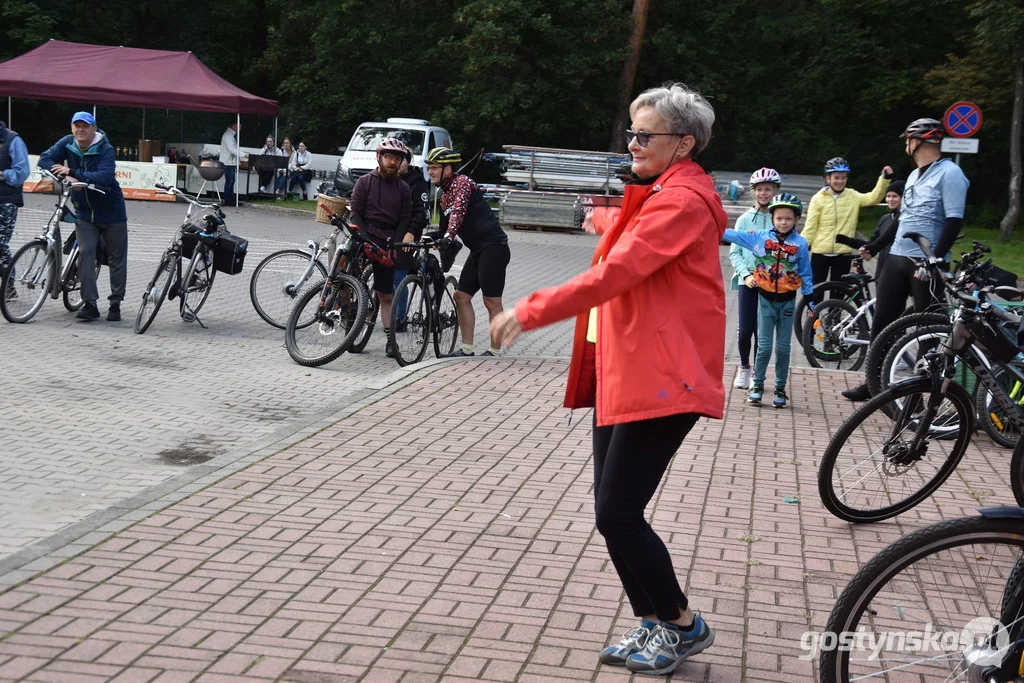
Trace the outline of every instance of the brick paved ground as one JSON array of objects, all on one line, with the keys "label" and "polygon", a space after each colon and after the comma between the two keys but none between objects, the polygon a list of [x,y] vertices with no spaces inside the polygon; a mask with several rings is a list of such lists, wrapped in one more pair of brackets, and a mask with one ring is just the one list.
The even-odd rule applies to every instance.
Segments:
[{"label": "brick paved ground", "polygon": [[[0,681],[250,682],[623,680],[624,671],[596,666],[596,651],[633,623],[592,521],[589,411],[577,412],[570,424],[560,404],[565,362],[505,359],[444,364],[336,421],[307,439],[228,475],[216,471],[128,519],[135,524],[0,596]],[[715,646],[678,670],[675,681],[812,681],[812,665],[800,659],[799,634],[822,627],[836,595],[857,566],[894,538],[929,521],[971,512],[978,502],[1012,502],[1005,480],[1007,453],[978,438],[957,474],[931,500],[898,520],[854,529],[830,517],[818,503],[815,466],[828,434],[849,410],[837,392],[858,379],[854,376],[797,369],[791,383],[792,411],[746,407],[742,392],[732,391],[725,421],[701,421],[680,450],[649,512],[669,546],[688,594],[718,632]]]},{"label": "brick paved ground", "polygon": [[[0,343],[4,367],[0,414],[0,520],[0,573],[4,558],[197,466],[211,457],[250,453],[254,442],[287,440],[325,412],[331,413],[402,376],[393,360],[384,357],[383,337],[378,331],[364,355],[344,357],[318,370],[293,364],[284,347],[283,333],[260,320],[249,301],[250,274],[261,259],[277,249],[299,246],[327,230],[307,213],[249,209],[227,210],[229,227],[252,243],[243,274],[234,277],[218,276],[201,316],[209,330],[180,321],[175,301],[164,305],[150,330],[140,337],[131,327],[143,289],[186,209],[183,204],[129,202],[130,232],[128,288],[122,323],[78,323],[59,301],[48,300],[32,323],[14,326],[0,319]],[[588,265],[595,238],[518,232],[511,234],[513,257],[508,279],[508,300],[513,301],[536,287],[558,283]],[[566,354],[572,325],[563,322],[537,335],[514,354],[551,357]],[[53,199],[47,196],[28,196],[12,244],[15,249],[38,233]],[[486,316],[478,300],[478,351],[486,348]],[[108,283],[105,269],[100,278],[101,308],[105,314]]]}]

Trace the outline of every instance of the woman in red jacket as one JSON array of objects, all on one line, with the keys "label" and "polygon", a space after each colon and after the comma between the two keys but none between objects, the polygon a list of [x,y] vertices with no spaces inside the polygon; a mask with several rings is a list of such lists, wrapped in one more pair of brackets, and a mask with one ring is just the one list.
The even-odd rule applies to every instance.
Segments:
[{"label": "woman in red jacket", "polygon": [[632,128],[626,132],[637,182],[628,187],[616,222],[604,231],[589,270],[562,285],[535,292],[493,320],[491,333],[507,345],[520,334],[576,315],[576,328],[565,403],[570,408],[594,407],[595,519],[636,617],[641,620],[620,642],[602,651],[599,661],[646,673],[668,674],[686,658],[712,645],[714,635],[699,614],[692,612],[676,577],[667,548],[647,522],[644,512],[677,449],[701,415],[721,419],[724,405],[725,300],[719,246],[727,218],[711,180],[691,157],[703,150],[711,136],[714,111],[705,99],[678,83],[645,91],[631,105]]}]

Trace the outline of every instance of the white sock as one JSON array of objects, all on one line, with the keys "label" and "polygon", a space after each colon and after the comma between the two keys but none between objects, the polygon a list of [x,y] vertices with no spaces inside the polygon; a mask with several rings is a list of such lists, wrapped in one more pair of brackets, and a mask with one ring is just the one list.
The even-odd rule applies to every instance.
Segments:
[{"label": "white sock", "polygon": [[468,344],[462,344],[461,346],[461,350],[462,350],[464,354],[469,354],[473,353],[473,346]]}]

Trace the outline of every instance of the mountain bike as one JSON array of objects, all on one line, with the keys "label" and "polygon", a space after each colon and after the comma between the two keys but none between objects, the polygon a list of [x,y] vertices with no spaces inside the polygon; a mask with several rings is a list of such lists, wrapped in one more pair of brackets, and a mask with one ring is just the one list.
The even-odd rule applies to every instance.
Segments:
[{"label": "mountain bike", "polygon": [[184,322],[197,322],[202,328],[207,329],[198,316],[208,297],[217,272],[214,249],[225,234],[223,212],[218,204],[204,204],[175,188],[157,183],[157,189],[183,199],[189,204],[183,223],[177,230],[171,243],[162,255],[158,266],[144,293],[135,320],[134,329],[137,334],[144,334],[152,323],[165,299],[179,298],[179,314]]},{"label": "mountain bike", "polygon": [[855,289],[851,297],[861,300],[860,305],[856,307],[843,297],[823,300],[815,308],[815,316],[806,329],[806,337],[802,344],[806,358],[811,366],[817,368],[834,365],[835,369],[858,370],[863,363],[870,340],[870,329],[876,299],[863,297],[872,276],[865,274],[851,274],[842,275],[842,281],[851,284]]},{"label": "mountain bike", "polygon": [[432,237],[424,236],[421,242],[406,243],[406,247],[415,250],[415,268],[399,284],[395,294],[395,302],[405,296],[408,303],[405,318],[399,319],[397,306],[393,306],[391,319],[392,347],[396,361],[401,366],[419,362],[425,354],[428,342],[432,336],[435,354],[438,358],[453,353],[458,339],[458,314],[454,298],[458,283],[452,275],[446,277],[439,261],[429,250],[437,248],[438,243]]},{"label": "mountain bike", "polygon": [[[971,350],[978,345],[991,361],[1001,363],[1008,372],[1019,373],[1010,363],[1020,351],[1014,336],[1003,325],[1019,326],[1020,318],[988,301],[993,286],[982,288],[976,298],[967,292],[955,292],[960,302],[951,332],[938,349],[924,354],[918,376],[899,382],[862,405],[844,422],[830,440],[818,469],[818,490],[824,505],[833,515],[850,522],[875,522],[901,514],[927,498],[951,475],[963,457],[976,426],[973,398],[954,378],[961,364],[975,374],[1019,431],[1024,424],[1024,415],[994,377],[992,370]],[[1010,466],[1011,487],[1018,504],[1024,504],[1024,442],[1018,442]],[[931,256],[929,240],[911,232],[928,258],[920,262],[936,277],[941,270],[940,261]]]},{"label": "mountain bike", "polygon": [[840,279],[815,284],[811,297],[799,297],[794,312],[794,333],[801,348],[806,341],[805,320],[807,316],[807,306],[810,301],[817,298],[824,302],[838,299],[849,302],[855,309],[860,307],[863,303],[874,298],[870,290],[869,284],[874,281],[873,277],[865,270],[863,257],[855,256],[851,264],[851,272]]},{"label": "mountain bike", "polygon": [[58,192],[54,210],[43,234],[22,246],[11,259],[5,273],[0,273],[0,313],[11,323],[25,323],[32,319],[42,306],[48,295],[55,299],[62,295],[65,308],[73,313],[83,306],[79,268],[80,254],[77,239],[72,239],[65,260],[59,222],[74,220],[74,213],[68,206],[72,191],[82,187],[89,191],[105,194],[102,189],[92,184],[81,182],[72,182],[40,168],[41,175],[53,183]]},{"label": "mountain bike", "polygon": [[954,291],[965,291],[988,284],[987,276],[992,266],[991,259],[981,261],[990,251],[989,247],[978,241],[974,241],[972,251],[964,253],[949,274],[943,273],[939,275],[946,286],[947,295],[934,303],[933,309],[920,312],[905,311],[904,315],[881,330],[869,345],[864,365],[866,382],[873,397],[885,388],[883,368],[886,357],[893,345],[910,333],[936,325],[949,325],[951,316],[957,305]]},{"label": "mountain bike", "polygon": [[[367,281],[353,275],[360,266],[360,255],[370,250],[382,258],[388,255],[385,250],[363,236],[361,230],[347,222],[344,217],[327,209],[331,222],[343,238],[336,246],[327,277],[308,287],[298,298],[285,326],[286,347],[291,358],[300,365],[315,367],[331,362],[347,351],[366,333],[368,314],[374,307],[371,302]],[[365,276],[372,275],[372,270],[366,268],[360,273]],[[386,253],[378,254],[377,249]]]},{"label": "mountain bike", "polygon": [[848,683],[852,681],[937,681],[969,683],[1019,683],[1024,669],[1024,509],[1012,507],[981,508],[981,516],[948,520],[925,527],[889,545],[867,562],[848,583],[831,610],[824,632],[806,642],[820,652],[819,671],[822,683]]}]

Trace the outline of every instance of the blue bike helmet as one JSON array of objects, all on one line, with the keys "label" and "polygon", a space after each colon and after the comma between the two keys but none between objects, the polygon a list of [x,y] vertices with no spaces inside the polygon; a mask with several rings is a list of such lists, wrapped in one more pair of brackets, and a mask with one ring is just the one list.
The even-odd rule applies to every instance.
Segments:
[{"label": "blue bike helmet", "polygon": [[851,169],[847,161],[841,157],[836,157],[826,161],[824,171],[825,175],[835,172],[850,172]]}]

